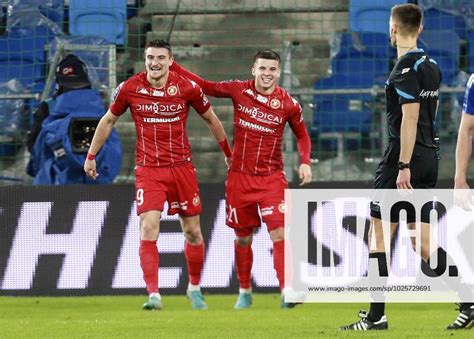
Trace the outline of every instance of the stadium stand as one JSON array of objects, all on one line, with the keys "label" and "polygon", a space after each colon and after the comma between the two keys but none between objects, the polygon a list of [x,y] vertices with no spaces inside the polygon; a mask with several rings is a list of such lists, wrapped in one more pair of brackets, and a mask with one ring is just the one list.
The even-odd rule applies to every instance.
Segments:
[{"label": "stadium stand", "polygon": [[460,39],[466,39],[466,23],[464,17],[459,15],[455,15],[435,8],[430,8],[424,12],[424,26],[426,27],[425,31],[430,30],[436,30],[434,31],[443,30],[449,30],[454,32],[458,35]]},{"label": "stadium stand", "polygon": [[[140,0],[114,1],[36,0],[14,1],[2,1],[4,21],[0,21],[0,49],[0,82],[8,81],[13,75],[20,76],[23,92],[14,95],[24,95],[25,104],[33,109],[36,101],[30,98],[42,92],[48,77],[48,68],[54,67],[56,36],[66,45],[81,46],[80,39],[102,39],[99,47],[110,47],[114,53],[102,52],[101,57],[74,49],[97,73],[97,85],[106,98],[116,84],[143,69],[142,48],[149,39],[161,38],[170,39],[174,49],[174,56],[183,65],[210,80],[249,79],[252,57],[259,48],[272,48],[285,53],[284,70],[281,81],[303,104],[306,122],[315,136],[324,133],[342,133],[344,138],[373,131],[374,125],[381,124],[384,110],[383,84],[394,62],[396,50],[388,46],[388,14],[393,1],[301,0],[244,1],[222,0],[190,0],[144,1]],[[463,79],[467,79],[467,72],[474,72],[474,54],[472,6],[469,1],[417,0],[425,10],[425,32],[417,44],[428,51],[433,58],[442,65],[445,85],[449,85],[449,90],[442,90],[442,106],[440,127],[448,141],[452,143],[448,125],[456,125],[456,105],[452,99],[462,97]],[[203,122],[192,112],[187,126],[201,182],[221,182],[225,177],[225,168],[210,165],[222,160],[217,146],[203,128]],[[124,151],[124,166],[118,180],[128,182],[133,174],[134,129],[131,121],[125,117],[116,124],[122,136]],[[213,99],[212,102],[228,133],[232,136],[232,107],[229,101]],[[30,11],[41,13],[36,20],[27,20],[28,28],[15,28],[27,7]],[[344,155],[354,157],[355,161],[364,161],[360,148],[349,146]],[[23,159],[15,158],[16,168],[1,160],[0,169],[18,173]],[[336,178],[334,171],[329,170],[318,176],[317,164],[313,169],[318,180],[330,180]],[[74,8],[78,5],[97,12],[77,18]],[[290,146],[285,154],[289,164],[298,160],[292,156],[294,150]],[[321,125],[321,119],[332,121],[339,119],[340,125]],[[446,28],[452,32],[441,40],[436,34]],[[370,174],[375,165],[356,163]],[[320,149],[315,148],[312,157],[321,159]],[[113,24],[114,28],[98,25],[99,20]],[[342,173],[337,179],[343,180],[349,177]],[[12,11],[6,14],[7,5],[12,5]],[[105,11],[112,19],[105,20],[103,16]],[[78,27],[86,30],[82,32],[73,31]],[[286,170],[292,172],[291,164]]]},{"label": "stadium stand", "polygon": [[469,58],[469,71],[472,73],[474,73],[474,31],[470,31],[468,34],[469,54],[468,52]]},{"label": "stadium stand", "polygon": [[387,0],[358,0],[358,1],[349,1],[349,29],[354,32],[367,31],[382,33],[388,34],[388,21],[389,20],[391,7],[396,4],[405,2],[407,1]]},{"label": "stadium stand", "polygon": [[448,30],[427,30],[422,32],[420,39],[426,46],[427,51],[431,57],[439,64],[443,75],[443,83],[447,85],[453,85],[456,80],[456,77],[459,71],[460,45],[460,41],[459,37],[455,32]]},{"label": "stadium stand", "polygon": [[121,0],[103,0],[99,2],[92,0],[71,0],[69,3],[69,30],[71,34],[81,36],[98,36],[102,37],[111,43],[121,45],[125,44],[127,36],[126,24],[127,12],[126,2]]}]

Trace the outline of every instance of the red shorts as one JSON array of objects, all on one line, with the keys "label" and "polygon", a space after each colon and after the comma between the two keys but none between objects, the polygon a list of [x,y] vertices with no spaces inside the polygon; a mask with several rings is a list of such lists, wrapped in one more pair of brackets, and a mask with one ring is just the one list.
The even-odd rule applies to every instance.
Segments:
[{"label": "red shorts", "polygon": [[137,166],[135,170],[136,179],[135,183],[137,211],[138,215],[147,211],[154,210],[163,211],[165,200],[169,205],[168,215],[172,215],[177,213],[184,216],[190,216],[199,215],[202,209],[197,178],[196,174],[196,170],[192,163],[187,163],[182,165],[174,167],[159,167]]},{"label": "red shorts", "polygon": [[272,231],[276,229],[284,226],[284,213],[285,209],[284,200],[284,190],[289,186],[283,172],[279,172],[266,176],[259,176],[249,175],[233,171],[229,171],[226,183],[226,223],[229,227],[234,228],[237,235],[243,237],[252,234],[261,224],[261,219],[259,213],[259,208],[263,221],[267,225],[268,231]]}]

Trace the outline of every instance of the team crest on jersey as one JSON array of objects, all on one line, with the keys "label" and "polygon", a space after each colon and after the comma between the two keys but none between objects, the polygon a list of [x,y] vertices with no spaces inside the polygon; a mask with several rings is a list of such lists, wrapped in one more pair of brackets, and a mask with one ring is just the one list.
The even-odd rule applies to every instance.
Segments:
[{"label": "team crest on jersey", "polygon": [[280,101],[280,100],[274,98],[274,99],[271,100],[270,105],[272,108],[277,109],[279,108],[281,104]]},{"label": "team crest on jersey", "polygon": [[198,206],[200,203],[200,201],[199,196],[195,196],[193,199],[193,204],[194,206]]},{"label": "team crest on jersey", "polygon": [[278,207],[279,212],[281,213],[285,213],[286,211],[286,206],[284,202],[281,202]]},{"label": "team crest on jersey", "polygon": [[152,92],[152,96],[159,97],[163,97],[165,93],[163,92],[165,91],[155,90]]},{"label": "team crest on jersey", "polygon": [[172,96],[176,95],[177,91],[177,87],[175,86],[171,86],[169,87],[168,87],[167,91],[168,95]]}]

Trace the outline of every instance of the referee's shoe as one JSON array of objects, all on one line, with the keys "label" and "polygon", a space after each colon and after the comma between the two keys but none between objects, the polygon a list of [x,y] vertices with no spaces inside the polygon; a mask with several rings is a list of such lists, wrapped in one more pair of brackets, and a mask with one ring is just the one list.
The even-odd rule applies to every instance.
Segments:
[{"label": "referee's shoe", "polygon": [[474,305],[470,304],[463,304],[461,303],[458,310],[460,311],[457,318],[456,319],[452,324],[447,327],[447,330],[468,329],[474,326]]},{"label": "referee's shoe", "polygon": [[340,327],[340,330],[351,330],[358,331],[379,330],[388,330],[388,324],[386,316],[384,314],[379,321],[373,322],[368,319],[368,315],[366,311],[359,311],[359,317],[362,319],[357,322],[349,325]]}]

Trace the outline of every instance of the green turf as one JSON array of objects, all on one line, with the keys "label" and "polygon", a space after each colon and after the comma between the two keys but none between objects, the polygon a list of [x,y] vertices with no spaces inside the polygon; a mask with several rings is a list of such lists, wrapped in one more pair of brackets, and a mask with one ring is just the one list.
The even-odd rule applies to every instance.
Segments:
[{"label": "green turf", "polygon": [[474,337],[474,330],[451,332],[444,330],[445,326],[453,321],[457,314],[453,304],[391,304],[386,306],[390,330],[383,332],[355,333],[341,332],[337,330],[338,326],[357,320],[357,313],[360,308],[367,305],[347,304],[306,304],[290,310],[280,310],[278,295],[259,294],[254,296],[254,304],[250,310],[234,310],[233,305],[237,296],[206,295],[209,311],[192,311],[188,299],[183,296],[163,296],[163,311],[143,311],[140,306],[147,298],[143,296],[34,298],[28,297],[0,297],[0,338],[176,338],[304,338],[327,337],[416,338],[420,337],[431,338],[447,337],[468,338]]}]

